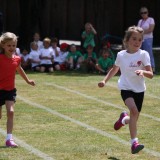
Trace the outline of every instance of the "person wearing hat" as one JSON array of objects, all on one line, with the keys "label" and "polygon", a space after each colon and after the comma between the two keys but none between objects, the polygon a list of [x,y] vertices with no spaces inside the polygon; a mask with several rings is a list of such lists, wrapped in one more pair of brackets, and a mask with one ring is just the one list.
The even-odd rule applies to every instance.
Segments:
[{"label": "person wearing hat", "polygon": [[57,55],[54,55],[54,59],[53,66],[55,70],[66,70],[66,58],[68,54],[68,44],[66,43],[62,43],[60,46],[60,50]]}]

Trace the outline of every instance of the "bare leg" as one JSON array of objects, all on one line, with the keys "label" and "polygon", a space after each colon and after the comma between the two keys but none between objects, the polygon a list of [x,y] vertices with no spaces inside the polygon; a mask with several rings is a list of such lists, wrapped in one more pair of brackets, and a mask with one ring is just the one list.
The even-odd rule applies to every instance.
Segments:
[{"label": "bare leg", "polygon": [[12,101],[6,101],[6,105],[7,115],[7,134],[12,134],[13,126],[14,111],[14,102]]},{"label": "bare leg", "polygon": [[130,111],[130,115],[129,126],[131,139],[133,139],[137,137],[137,122],[139,115],[139,113],[133,98],[130,98],[126,99],[125,103],[129,109]]},{"label": "bare leg", "polygon": [[0,106],[0,120],[2,117],[2,106]]}]

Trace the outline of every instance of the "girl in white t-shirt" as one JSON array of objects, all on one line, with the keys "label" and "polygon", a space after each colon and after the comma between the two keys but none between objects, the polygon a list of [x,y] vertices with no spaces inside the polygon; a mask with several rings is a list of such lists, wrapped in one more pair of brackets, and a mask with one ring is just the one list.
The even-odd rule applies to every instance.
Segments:
[{"label": "girl in white t-shirt", "polygon": [[49,38],[45,38],[43,41],[44,49],[43,47],[40,51],[40,61],[41,59],[40,66],[40,71],[43,72],[47,71],[49,72],[53,72],[53,68],[52,64],[53,58],[53,51],[50,47],[51,40]]},{"label": "girl in white t-shirt", "polygon": [[31,45],[31,51],[29,55],[29,57],[31,64],[31,69],[34,71],[40,71],[40,62],[41,62],[39,57],[40,55],[40,53],[38,49],[38,45],[34,42],[32,42]]},{"label": "girl in white t-shirt", "polygon": [[123,126],[126,124],[129,124],[130,135],[131,139],[131,153],[133,154],[137,153],[144,148],[144,145],[140,144],[139,144],[137,136],[137,121],[141,110],[144,97],[144,93],[146,89],[144,78],[144,77],[151,78],[153,77],[153,74],[150,62],[150,58],[148,52],[140,49],[143,39],[143,34],[144,32],[142,28],[134,26],[132,26],[128,28],[124,37],[124,45],[126,49],[119,52],[118,51],[117,57],[115,63],[113,67],[108,73],[102,81],[98,83],[99,88],[100,87],[104,87],[105,83],[107,83],[109,79],[113,77],[120,69],[121,73],[120,77],[118,81],[118,86],[121,92],[121,95],[123,100],[125,104],[128,108],[130,113],[130,118],[128,114],[128,113],[124,111],[124,112],[121,113],[119,118],[114,125],[114,130],[118,130]]}]

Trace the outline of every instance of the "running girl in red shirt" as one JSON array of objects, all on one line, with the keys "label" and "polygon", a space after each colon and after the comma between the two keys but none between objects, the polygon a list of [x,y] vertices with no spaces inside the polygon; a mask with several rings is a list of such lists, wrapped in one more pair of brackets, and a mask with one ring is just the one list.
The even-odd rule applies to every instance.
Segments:
[{"label": "running girl in red shirt", "polygon": [[21,58],[18,56],[17,56],[14,54],[16,49],[17,43],[17,37],[15,34],[8,32],[4,33],[3,33],[0,38],[0,119],[1,117],[1,113],[2,105],[6,105],[7,115],[7,131],[6,146],[9,147],[18,147],[18,146],[13,140],[12,133],[13,127],[14,109],[14,105],[16,97],[15,78],[16,70],[26,82],[31,85],[34,86],[35,84],[33,80],[29,80],[23,69],[21,67]]}]

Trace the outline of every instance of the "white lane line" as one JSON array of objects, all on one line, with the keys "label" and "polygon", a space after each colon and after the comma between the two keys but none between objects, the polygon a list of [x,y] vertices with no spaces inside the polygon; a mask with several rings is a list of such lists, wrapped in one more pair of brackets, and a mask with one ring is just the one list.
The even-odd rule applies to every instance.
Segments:
[{"label": "white lane line", "polygon": [[[39,157],[45,160],[54,160],[54,158],[50,157],[48,156],[50,155],[48,155],[33,147],[34,146],[29,145],[23,141],[19,139],[14,136],[14,138],[17,144],[29,151],[31,153],[32,153],[38,157]],[[6,136],[6,132],[4,130],[0,128],[0,133],[4,136]]]},{"label": "white lane line", "polygon": [[[101,100],[97,98],[90,96],[87,95],[78,91],[72,90],[65,87],[61,86],[51,83],[45,83],[45,85],[52,86],[53,86],[60,89],[71,92],[72,93],[74,93],[83,97],[96,101],[104,104],[107,105],[111,106],[118,109],[125,110],[125,108],[121,106],[111,103],[107,102],[103,100]],[[159,121],[160,123],[160,118],[150,115],[143,113],[141,113],[142,116],[152,119],[156,121]]]},{"label": "white lane line", "polygon": [[[60,113],[45,106],[38,104],[18,95],[17,98],[26,103],[34,107],[39,108],[45,110],[50,113],[57,116],[76,124],[89,130],[97,133],[101,135],[112,139],[125,145],[131,146],[130,145],[130,143],[122,139],[117,136],[111,134],[101,130],[93,127],[89,125],[87,125],[87,124],[74,119]],[[156,157],[160,157],[160,153],[153,150],[152,150],[145,148],[143,151],[147,153]]]}]

